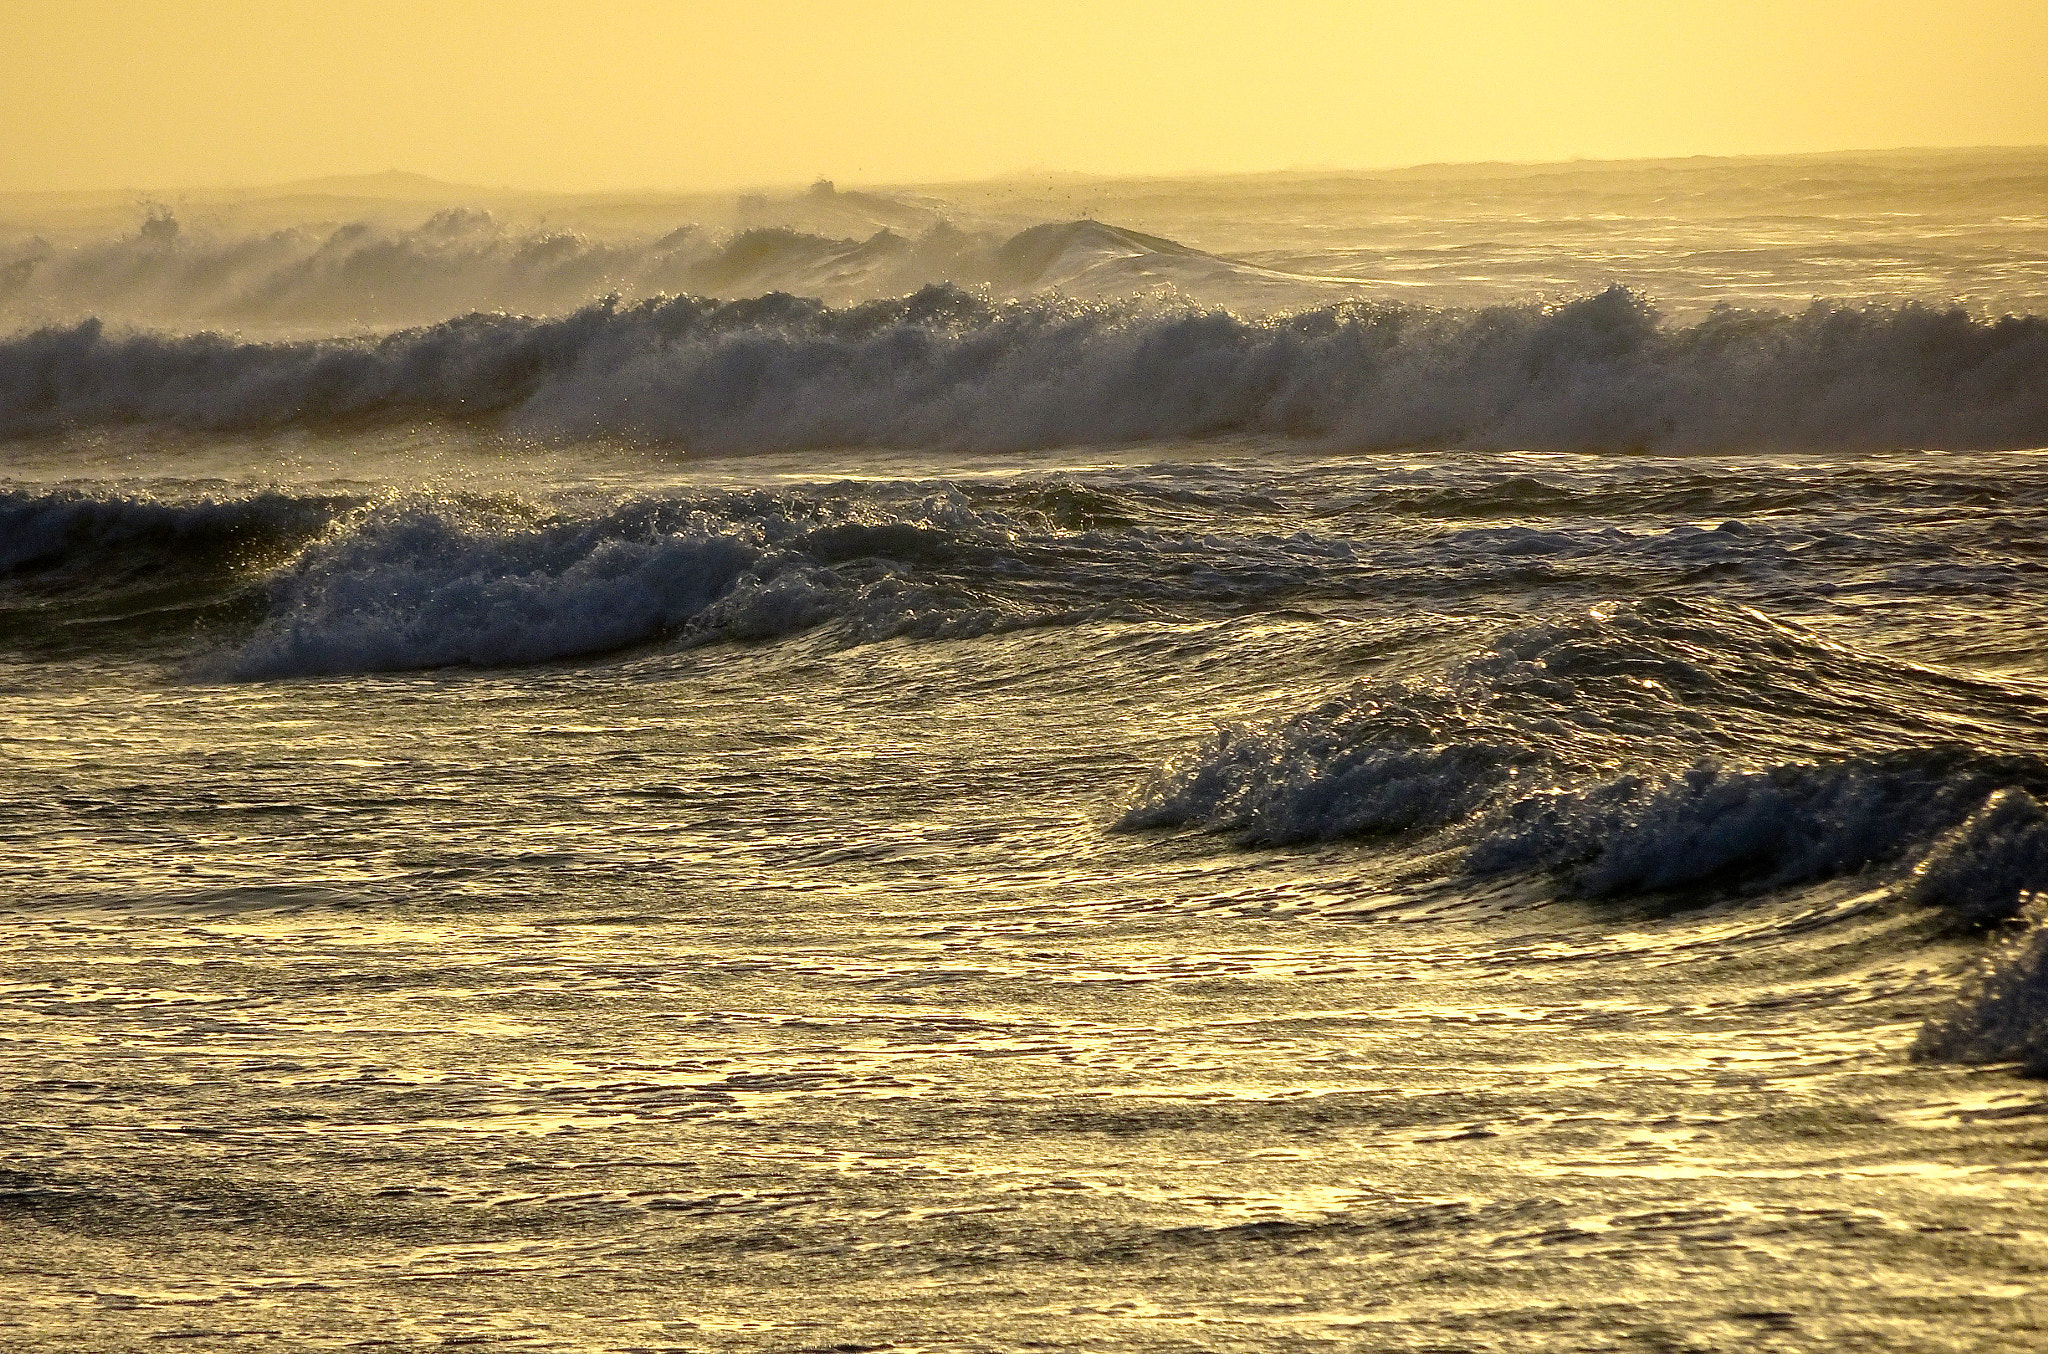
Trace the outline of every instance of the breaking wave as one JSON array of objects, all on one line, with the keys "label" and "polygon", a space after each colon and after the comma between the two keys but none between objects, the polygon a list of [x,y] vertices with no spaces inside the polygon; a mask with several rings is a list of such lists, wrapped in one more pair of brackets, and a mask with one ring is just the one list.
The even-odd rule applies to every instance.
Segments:
[{"label": "breaking wave", "polygon": [[[1602,607],[1581,618],[1505,632],[1436,681],[1364,683],[1286,721],[1224,731],[1156,775],[1116,825],[1124,830],[1194,826],[1254,844],[1382,836],[1413,838],[1427,870],[1470,880],[1500,875],[1547,881],[1554,894],[1585,899],[1710,901],[1857,877],[1926,920],[1925,935],[2005,934],[1917,1038],[1915,1057],[1979,1062],[2020,1061],[2048,1073],[2048,762],[2038,701],[2026,693],[1886,661],[1723,604],[1656,600]],[[1823,728],[1834,745],[1810,741]]]},{"label": "breaking wave", "polygon": [[16,437],[127,424],[217,431],[443,419],[478,420],[522,434],[555,437],[614,436],[712,453],[819,447],[914,446],[993,450],[1257,434],[1363,449],[1402,446],[1551,449],[2014,448],[2048,444],[2048,319],[1986,319],[1918,306],[1814,307],[1797,314],[1721,311],[1690,325],[1666,322],[1648,301],[1619,288],[1557,306],[1522,305],[1463,312],[1349,303],[1259,319],[1196,308],[1038,298],[1006,302],[939,285],[903,298],[839,307],[778,293],[730,303],[691,297],[593,306],[553,320],[474,315],[374,339],[257,343],[223,337],[114,333],[95,321],[0,341],[0,435]]},{"label": "breaking wave", "polygon": [[[657,641],[765,640],[829,624],[836,642],[854,644],[896,637],[949,639],[1125,611],[1112,577],[1107,595],[1061,575],[1067,541],[1103,542],[1097,531],[1129,510],[1115,496],[1054,478],[980,486],[971,497],[952,485],[830,486],[811,492],[684,492],[554,503],[472,493],[396,492],[371,496],[265,493],[166,500],[142,494],[91,497],[68,490],[0,492],[0,635],[32,647],[172,640],[206,647],[192,675],[241,680],[475,664],[499,666],[580,657]],[[1000,585],[1028,575],[1041,585],[1021,590]]]},{"label": "breaking wave", "polygon": [[507,524],[502,515],[446,500],[384,503],[344,523],[271,582],[272,608],[258,631],[222,664],[222,675],[243,678],[473,664],[526,663],[623,647],[679,627],[724,593],[762,556],[761,544],[702,514],[682,513],[626,533],[610,522]]},{"label": "breaking wave", "polygon": [[69,490],[41,491],[0,490],[0,635],[11,646],[48,650],[163,637],[260,612],[263,602],[255,577],[288,559],[354,501],[344,496],[287,494],[277,491],[166,501],[143,494],[93,496]]},{"label": "breaking wave", "polygon": [[1226,730],[1157,777],[1120,820],[1125,829],[1192,825],[1260,844],[1427,831],[1439,833],[1465,873],[1543,872],[1578,897],[1608,897],[1709,888],[1771,889],[1920,861],[1903,892],[1965,930],[2004,920],[2027,889],[2048,886],[2048,817],[2032,796],[2048,794],[2048,760],[2002,749],[2043,741],[2032,706],[1981,682],[1902,667],[1729,605],[1651,599],[1503,634],[1437,680],[1362,684],[1280,724]]},{"label": "breaking wave", "polygon": [[259,626],[229,653],[204,665],[204,675],[240,680],[458,665],[512,665],[597,654],[655,641],[765,640],[831,623],[839,643],[859,643],[897,637],[948,639],[1070,619],[1069,608],[1028,606],[986,593],[948,564],[986,553],[1019,524],[1016,518],[977,513],[955,492],[905,504],[830,504],[760,495],[636,499],[584,516],[554,514],[528,504],[419,497],[384,499],[345,516],[268,580],[269,608]]},{"label": "breaking wave", "polygon": [[1278,272],[1204,253],[1167,239],[1090,220],[1045,223],[1009,235],[959,228],[931,213],[863,194],[837,194],[823,202],[853,208],[836,214],[837,228],[862,232],[852,239],[774,224],[718,234],[687,225],[647,238],[610,239],[562,229],[513,227],[480,210],[451,207],[408,229],[360,221],[329,229],[295,227],[258,234],[225,236],[187,230],[165,210],[130,235],[63,246],[36,238],[0,251],[0,318],[19,324],[101,318],[186,329],[196,324],[318,330],[423,324],[473,310],[562,315],[608,295],[639,299],[683,293],[735,298],[780,291],[847,302],[899,295],[939,282],[1021,295],[1056,288],[1069,295],[1109,297],[1168,286],[1234,305],[1293,304],[1354,285]]}]

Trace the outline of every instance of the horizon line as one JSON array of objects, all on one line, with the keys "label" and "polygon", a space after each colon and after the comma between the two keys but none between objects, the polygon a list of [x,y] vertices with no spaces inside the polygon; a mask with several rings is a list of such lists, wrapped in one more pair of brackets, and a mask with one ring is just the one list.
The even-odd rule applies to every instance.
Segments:
[{"label": "horizon line", "polygon": [[[1577,169],[1701,161],[1818,160],[1843,157],[2038,151],[2048,155],[2048,143],[1978,143],[1967,145],[1869,146],[1807,151],[1673,154],[1524,160],[1504,158],[1423,161],[1375,166],[1299,165],[1260,169],[1117,172],[1027,167],[974,176],[851,181],[851,191],[885,188],[936,188],[1042,179],[1100,183],[1246,179],[1310,176],[1368,177],[1425,171],[1507,169]],[[390,167],[381,170],[345,171],[272,181],[0,189],[0,198],[186,195],[232,193],[286,196],[296,192],[318,195],[323,185],[370,184],[380,180],[408,180],[433,189],[546,198],[584,198],[628,195],[640,197],[702,197],[803,190],[820,182],[837,183],[831,176],[692,187],[643,185],[570,189],[491,185],[444,178],[419,170]]]}]

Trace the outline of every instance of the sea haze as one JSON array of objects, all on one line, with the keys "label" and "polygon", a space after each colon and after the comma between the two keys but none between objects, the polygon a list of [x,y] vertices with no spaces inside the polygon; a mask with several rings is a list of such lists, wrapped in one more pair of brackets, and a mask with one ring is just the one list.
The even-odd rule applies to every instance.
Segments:
[{"label": "sea haze", "polygon": [[2048,151],[1968,151],[1132,181],[1059,178],[716,198],[545,198],[388,175],[213,196],[0,198],[0,989],[0,1341],[21,1347],[1109,1350],[2035,1350],[2048,1315],[2048,535]]}]

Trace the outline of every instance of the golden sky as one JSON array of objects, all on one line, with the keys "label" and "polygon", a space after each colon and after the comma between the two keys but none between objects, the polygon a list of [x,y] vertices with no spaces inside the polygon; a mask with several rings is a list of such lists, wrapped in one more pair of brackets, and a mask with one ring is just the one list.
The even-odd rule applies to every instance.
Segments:
[{"label": "golden sky", "polygon": [[2048,143],[2048,0],[1401,0],[1183,0],[1053,0],[976,4],[969,0],[579,0],[329,0],[0,0],[0,190],[220,185],[402,168],[458,181],[548,189],[679,188],[791,183],[824,174],[845,184],[971,178],[1025,169],[1126,173],[1388,166],[1428,161],[1753,153],[1876,147]]}]

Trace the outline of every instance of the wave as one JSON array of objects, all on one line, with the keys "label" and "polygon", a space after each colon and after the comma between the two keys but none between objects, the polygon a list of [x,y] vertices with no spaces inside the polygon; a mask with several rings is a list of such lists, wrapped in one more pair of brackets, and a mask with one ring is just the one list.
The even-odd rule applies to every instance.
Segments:
[{"label": "wave", "polygon": [[2019,1062],[2032,1075],[2048,1075],[2048,894],[2035,893],[2020,916],[2021,926],[1975,965],[1951,999],[1929,1016],[1910,1050],[1915,1059],[1972,1063]]},{"label": "wave", "polygon": [[730,589],[762,555],[760,544],[699,513],[647,523],[640,532],[622,532],[612,523],[569,523],[510,529],[501,516],[451,501],[409,502],[382,503],[339,526],[271,582],[271,610],[258,631],[220,665],[221,676],[244,678],[474,664],[525,663],[622,647],[678,627]]},{"label": "wave", "polygon": [[469,665],[511,665],[587,656],[658,641],[768,640],[830,624],[838,643],[855,644],[894,638],[955,639],[1106,614],[1115,606],[1021,602],[978,587],[956,564],[1001,542],[1016,520],[979,515],[953,495],[888,509],[856,504],[850,514],[799,501],[639,499],[584,517],[545,517],[527,505],[429,498],[388,498],[343,518],[268,581],[269,605],[263,620],[234,650],[203,665],[199,675],[240,680]]},{"label": "wave", "polygon": [[[1183,477],[1145,487],[1036,476],[983,482],[864,481],[762,491],[674,488],[629,497],[583,490],[535,498],[457,492],[224,494],[190,483],[169,494],[0,490],[0,609],[17,639],[68,616],[99,623],[170,600],[191,608],[233,603],[219,621],[269,619],[273,650],[251,673],[541,661],[674,635],[764,638],[829,622],[848,643],[897,636],[959,636],[1102,616],[1215,616],[1254,606],[1436,596],[1449,572],[1461,587],[1520,587],[1530,566],[1591,568],[1598,579],[1676,582],[1740,549],[1775,560],[1783,553],[1770,535],[1684,527],[1634,538],[1607,531],[1453,530],[1416,543],[1365,551],[1349,532],[1281,533],[1269,516],[1273,504],[1223,483],[1197,494]],[[1659,764],[1679,770],[1704,750],[1737,757],[1767,745],[1781,762],[1869,750],[1826,732],[1894,720],[1894,747],[1927,737],[1927,722],[1890,700],[1893,670],[1738,609],[1703,611],[1649,599],[1503,635],[1437,690],[1347,692],[1315,716],[1286,759],[1349,756],[1375,721],[1470,725],[1443,773],[1454,779],[1441,815],[1455,817],[1483,759],[1528,775],[1552,728],[1576,728],[1575,747],[1640,761],[1639,730],[1684,734]],[[494,605],[529,607],[530,634],[485,640],[483,621],[420,620],[459,594],[477,617]],[[1961,691],[1940,707],[1965,738],[1983,702]],[[333,640],[345,628],[368,624],[388,640]],[[1266,814],[1281,839],[1306,809]],[[1400,775],[1439,774],[1403,750]],[[122,630],[99,628],[70,638],[124,642]],[[691,582],[711,558],[738,562]],[[411,624],[420,641],[389,640]],[[1225,512],[1235,530],[1206,519]]]},{"label": "wave", "polygon": [[592,655],[655,641],[766,640],[826,625],[838,644],[902,638],[950,639],[1131,611],[1121,592],[1143,579],[1069,577],[1066,566],[1135,511],[1115,494],[1054,478],[981,485],[827,485],[811,491],[675,491],[625,498],[572,496],[557,504],[498,494],[405,492],[360,496],[277,492],[168,499],[138,493],[91,497],[72,491],[0,491],[0,636],[32,648],[103,643],[205,645],[192,676],[238,680],[479,664],[508,665]]},{"label": "wave", "polygon": [[525,435],[632,438],[705,453],[817,447],[918,446],[989,450],[1264,434],[1359,448],[1410,446],[1561,449],[2012,448],[2048,444],[2048,319],[1983,320],[1917,306],[1816,307],[1798,315],[1720,312],[1692,325],[1666,324],[1647,301],[1619,288],[1565,304],[1454,312],[1349,303],[1263,319],[1201,309],[1035,299],[1008,303],[938,285],[901,298],[840,308],[779,293],[731,303],[695,298],[596,305],[554,320],[474,315],[377,339],[255,343],[222,337],[112,333],[95,321],[0,341],[0,435],[17,437],[120,424],[233,431],[431,419],[481,420]]},{"label": "wave", "polygon": [[1955,831],[1996,794],[2019,794],[2012,781],[2048,790],[2048,763],[2034,758],[1988,756],[1962,747],[1936,747],[1828,762],[1783,764],[1754,769],[1705,763],[1672,777],[1627,775],[1585,789],[1534,795],[1514,801],[1485,829],[1464,857],[1465,869],[1478,874],[1539,870],[1552,873],[1575,896],[1601,898],[1707,889],[1761,891],[1828,880],[1910,860],[1933,847],[1945,853],[1945,887],[1908,889],[1903,896],[1944,909],[1951,930],[1992,924],[2010,917],[2023,890],[2048,882],[2047,860],[2012,861],[2002,844],[1981,844]]},{"label": "wave", "polygon": [[194,571],[228,569],[292,548],[323,529],[339,509],[354,501],[344,496],[287,494],[279,491],[168,501],[144,495],[92,495],[69,489],[42,491],[0,488],[0,580],[36,579],[41,589],[113,589],[126,580],[171,569]]},{"label": "wave", "polygon": [[1922,936],[2007,935],[1918,1035],[1914,1057],[1981,1062],[2016,1060],[2048,1073],[2048,733],[2033,694],[1899,664],[1726,605],[1657,600],[1600,607],[1582,616],[1503,632],[1435,681],[1364,682],[1288,720],[1221,732],[1157,774],[1115,825],[1122,830],[1187,827],[1230,834],[1246,845],[1378,836],[1407,843],[1421,871],[1464,882],[1516,876],[1561,897],[1684,906],[1853,878],[1924,920]]},{"label": "wave", "polygon": [[1708,889],[1768,890],[1920,861],[1905,897],[1942,911],[1956,929],[1992,925],[2013,913],[2024,890],[2048,885],[2048,817],[2031,796],[2048,794],[2048,760],[2002,749],[2045,741],[2033,703],[1982,682],[1907,668],[1726,604],[1653,600],[1604,606],[1554,623],[1506,631],[1437,680],[1360,684],[1285,722],[1224,731],[1158,775],[1119,820],[1124,829],[1187,826],[1228,833],[1250,845],[1430,831],[1466,874],[1543,873],[1573,896],[1602,898]]},{"label": "wave", "polygon": [[[721,235],[687,225],[647,238],[608,239],[567,230],[511,227],[483,211],[452,207],[407,230],[360,221],[325,230],[298,227],[251,235],[219,236],[186,230],[165,211],[131,235],[62,247],[34,238],[0,254],[0,318],[39,324],[87,317],[184,328],[192,325],[377,327],[424,323],[475,310],[561,315],[609,295],[635,299],[683,293],[735,298],[780,291],[847,302],[902,294],[939,281],[1021,295],[1056,287],[1069,295],[1110,297],[1166,286],[1239,305],[1267,295],[1296,305],[1337,285],[1223,259],[1169,240],[1090,220],[1048,223],[1010,234],[963,230],[942,220],[909,234],[887,225],[852,238],[768,224]],[[863,195],[835,194],[830,202],[849,202]],[[903,212],[880,212],[900,227]]]},{"label": "wave", "polygon": [[93,496],[73,491],[0,490],[0,635],[11,645],[46,651],[172,638],[215,624],[261,615],[264,603],[255,577],[289,558],[353,501],[345,496],[295,495],[274,491],[167,501],[144,494]]}]

